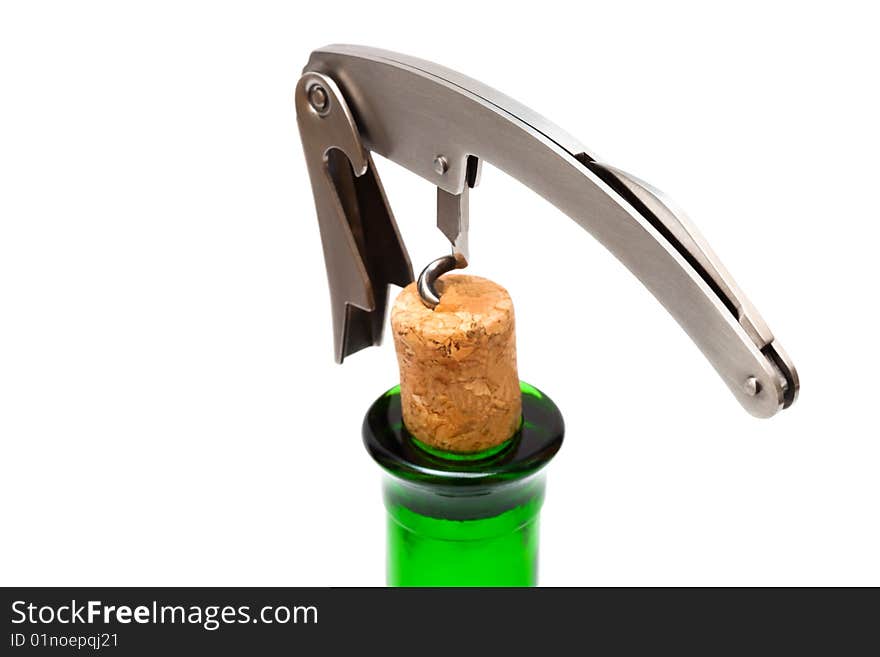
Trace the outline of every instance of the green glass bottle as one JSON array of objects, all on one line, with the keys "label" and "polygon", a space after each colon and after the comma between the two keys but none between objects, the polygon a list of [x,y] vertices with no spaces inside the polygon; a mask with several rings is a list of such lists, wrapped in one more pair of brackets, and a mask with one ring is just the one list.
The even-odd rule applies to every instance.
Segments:
[{"label": "green glass bottle", "polygon": [[388,515],[387,580],[390,586],[534,586],[537,582],[538,522],[545,491],[545,474],[540,471],[559,450],[564,436],[564,423],[558,408],[545,394],[525,383],[520,383],[523,414],[519,430],[505,443],[480,453],[464,455],[429,448],[408,433],[402,421],[399,386],[388,391],[370,407],[363,425],[363,438],[369,454],[387,471],[382,487]]}]

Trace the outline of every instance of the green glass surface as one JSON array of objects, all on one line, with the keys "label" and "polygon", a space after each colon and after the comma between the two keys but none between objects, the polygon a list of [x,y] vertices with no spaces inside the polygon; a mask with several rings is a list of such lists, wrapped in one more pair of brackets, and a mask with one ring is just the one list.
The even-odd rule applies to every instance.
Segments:
[{"label": "green glass surface", "polygon": [[425,447],[407,432],[401,420],[399,388],[393,388],[374,403],[364,421],[364,445],[386,471],[383,489],[388,518],[387,581],[391,586],[533,586],[537,583],[538,523],[545,490],[545,476],[540,470],[553,457],[561,445],[565,427],[558,409],[544,393],[522,382],[523,420],[517,433],[503,445],[475,455],[452,454]]}]

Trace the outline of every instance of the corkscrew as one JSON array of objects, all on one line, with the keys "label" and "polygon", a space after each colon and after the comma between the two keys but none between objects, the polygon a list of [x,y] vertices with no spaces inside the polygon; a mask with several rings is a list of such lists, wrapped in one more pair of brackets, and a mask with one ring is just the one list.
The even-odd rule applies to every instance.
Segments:
[{"label": "corkscrew", "polygon": [[313,51],[295,90],[298,122],[316,205],[330,289],[337,361],[381,340],[389,283],[404,286],[413,280],[412,267],[371,156],[375,151],[437,186],[437,225],[451,243],[451,253],[431,263],[420,275],[419,292],[427,305],[438,302],[434,281],[442,273],[468,264],[468,194],[479,183],[481,162],[486,161],[531,188],[579,224],[614,254],[657,298],[702,351],[743,407],[757,417],[769,417],[796,401],[799,385],[796,369],[758,313],[690,221],[649,184],[598,159],[569,134],[516,101],[475,80],[435,64],[396,53],[358,46],[336,45]]}]

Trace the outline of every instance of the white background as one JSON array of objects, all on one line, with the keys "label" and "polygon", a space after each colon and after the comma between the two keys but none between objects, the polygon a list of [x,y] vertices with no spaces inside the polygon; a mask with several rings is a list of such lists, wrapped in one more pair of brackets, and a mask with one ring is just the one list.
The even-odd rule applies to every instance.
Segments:
[{"label": "white background", "polygon": [[[335,42],[367,44],[419,56],[464,72],[524,102],[576,135],[603,159],[648,180],[686,208],[798,365],[804,387],[796,406],[769,421],[748,417],[676,323],[628,272],[575,224],[528,190],[487,166],[471,207],[473,267],[509,288],[517,306],[520,375],[551,395],[567,415],[567,443],[550,467],[548,497],[542,516],[541,581],[547,585],[880,585],[880,449],[877,424],[878,60],[877,18],[862,4],[738,3],[723,11],[703,3],[336,3],[3,3],[0,19],[0,583],[28,585],[382,585],[385,526],[377,468],[360,445],[360,421],[370,402],[398,378],[391,342],[334,365],[325,275],[314,208],[295,123],[291,92],[312,48]],[[416,269],[444,252],[430,184],[384,161],[377,162]]]}]

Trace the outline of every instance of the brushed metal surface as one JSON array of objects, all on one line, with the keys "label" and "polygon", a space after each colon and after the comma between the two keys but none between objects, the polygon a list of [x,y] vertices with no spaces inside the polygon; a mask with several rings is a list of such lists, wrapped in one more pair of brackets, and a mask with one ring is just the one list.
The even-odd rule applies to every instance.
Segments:
[{"label": "brushed metal surface", "polygon": [[[477,183],[473,163],[485,160],[538,193],[579,224],[614,254],[654,295],[694,341],[744,408],[757,417],[770,417],[794,401],[799,383],[795,369],[760,317],[701,236],[684,216],[674,211],[655,189],[618,169],[599,162],[572,136],[512,99],[476,81],[432,63],[376,49],[353,46],[330,46],[312,52],[305,75],[319,74],[334,81],[347,102],[364,147],[407,168],[455,198]],[[452,214],[441,227],[450,238],[456,219]],[[439,153],[446,162],[441,168],[434,165]],[[339,257],[347,258],[347,247]]]}]

